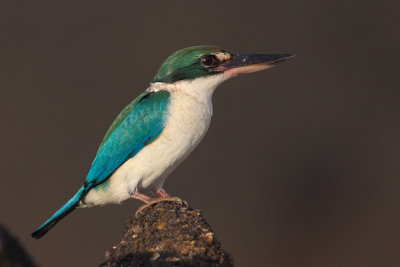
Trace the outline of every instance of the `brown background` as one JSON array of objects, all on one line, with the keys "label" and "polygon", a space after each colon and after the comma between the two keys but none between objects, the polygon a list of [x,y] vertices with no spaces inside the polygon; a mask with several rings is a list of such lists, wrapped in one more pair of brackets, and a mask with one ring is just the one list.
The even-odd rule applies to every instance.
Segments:
[{"label": "brown background", "polygon": [[233,79],[220,86],[214,96],[214,117],[209,131],[202,143],[182,165],[167,180],[166,189],[203,211],[223,245],[232,254],[238,266],[400,266],[400,180],[399,69],[400,25],[398,1],[241,1],[62,1],[4,1],[0,1],[0,84],[1,156],[0,219],[22,242],[40,266],[93,266],[103,261],[105,251],[120,239],[125,222],[140,204],[132,200],[123,204],[74,211],[41,240],[32,240],[29,233],[68,199],[83,182],[95,152],[107,128],[121,109],[147,87],[163,60],[175,50],[193,45],[214,44],[233,52],[294,52],[296,58],[273,69]]}]

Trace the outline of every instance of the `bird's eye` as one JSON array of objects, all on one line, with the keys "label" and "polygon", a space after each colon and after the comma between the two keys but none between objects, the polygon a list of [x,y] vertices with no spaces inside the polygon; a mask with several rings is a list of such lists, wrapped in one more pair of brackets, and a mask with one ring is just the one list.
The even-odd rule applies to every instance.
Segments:
[{"label": "bird's eye", "polygon": [[201,58],[201,62],[203,66],[208,67],[214,67],[218,65],[219,63],[219,62],[215,55],[206,55],[202,57]]}]

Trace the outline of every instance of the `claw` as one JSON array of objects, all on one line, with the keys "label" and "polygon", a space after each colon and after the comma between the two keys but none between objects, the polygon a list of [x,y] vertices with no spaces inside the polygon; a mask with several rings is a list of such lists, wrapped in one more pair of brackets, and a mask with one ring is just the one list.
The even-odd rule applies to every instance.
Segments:
[{"label": "claw", "polygon": [[156,195],[161,198],[165,198],[170,196],[169,195],[164,189],[158,189],[160,190],[156,190]]},{"label": "claw", "polygon": [[[139,200],[145,203],[144,205],[140,206],[136,212],[136,216],[143,210],[161,201],[173,201],[183,203],[183,202],[180,198],[174,197],[170,197],[170,195],[163,189],[159,189],[155,191],[155,195],[158,197],[151,197],[139,192],[136,192],[131,195],[131,198]],[[185,205],[187,205],[186,202]]]},{"label": "claw", "polygon": [[154,205],[159,202],[164,201],[171,201],[175,202],[184,203],[187,207],[187,203],[185,202],[181,199],[177,197],[164,197],[162,198],[157,198],[152,201],[149,202],[139,207],[135,214],[136,217],[145,209]]}]

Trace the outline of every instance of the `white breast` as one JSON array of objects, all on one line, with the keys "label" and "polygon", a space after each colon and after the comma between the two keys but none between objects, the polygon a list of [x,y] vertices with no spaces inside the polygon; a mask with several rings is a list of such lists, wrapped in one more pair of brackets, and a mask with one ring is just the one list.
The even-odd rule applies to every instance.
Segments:
[{"label": "white breast", "polygon": [[118,203],[128,198],[132,192],[139,191],[145,193],[149,193],[162,187],[166,177],[185,159],[201,140],[208,129],[211,120],[212,112],[212,94],[217,86],[226,78],[222,75],[216,75],[209,78],[201,78],[188,82],[184,81],[173,84],[168,84],[158,83],[154,84],[147,90],[151,91],[166,90],[170,92],[170,103],[165,127],[158,138],[138,152],[134,157],[130,159],[117,169],[110,178],[107,185],[90,191],[84,200],[85,206],[110,203]]},{"label": "white breast", "polygon": [[167,124],[160,136],[154,142],[144,149],[137,159],[131,159],[137,164],[143,166],[148,165],[142,172],[142,178],[138,186],[139,191],[149,191],[161,188],[165,178],[173,169],[183,161],[201,140],[208,129],[212,114],[212,107],[211,102],[199,102],[194,98],[183,95],[176,91],[171,93],[171,99]]}]

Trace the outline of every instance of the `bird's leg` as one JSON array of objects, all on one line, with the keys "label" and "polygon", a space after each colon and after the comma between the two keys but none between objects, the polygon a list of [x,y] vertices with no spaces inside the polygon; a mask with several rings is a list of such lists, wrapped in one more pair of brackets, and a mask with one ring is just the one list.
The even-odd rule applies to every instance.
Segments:
[{"label": "bird's leg", "polygon": [[146,208],[158,202],[158,197],[151,197],[144,194],[142,193],[136,192],[132,194],[131,193],[131,198],[139,200],[145,203],[145,204],[140,206],[136,212],[136,215],[141,211]]},{"label": "bird's leg", "polygon": [[[146,201],[144,201],[143,198],[139,199],[146,203],[144,205],[140,206],[136,212],[136,216],[137,215],[143,210],[146,208],[151,206],[161,201],[175,201],[182,202],[182,200],[176,197],[170,197],[170,195],[163,189],[159,189],[155,191],[155,195],[158,196],[153,198],[140,193],[134,193],[140,195],[141,198],[142,196],[142,195],[146,197]],[[138,199],[140,198],[138,198],[133,196],[131,197]]]},{"label": "bird's leg", "polygon": [[156,190],[156,192],[155,192],[158,197],[161,198],[165,198],[169,197],[169,195],[165,190],[161,188],[161,189]]},{"label": "bird's leg", "polygon": [[133,192],[135,193],[131,194],[131,198],[139,200],[145,203],[149,203],[153,201],[158,198],[153,198],[144,194],[137,192]]},{"label": "bird's leg", "polygon": [[169,196],[167,192],[163,189],[159,189],[155,191],[155,193],[156,197],[151,197],[142,193],[138,192],[133,192],[135,193],[131,194],[131,198],[139,200],[147,204],[147,203],[151,203],[156,202],[163,198],[168,198]]}]

